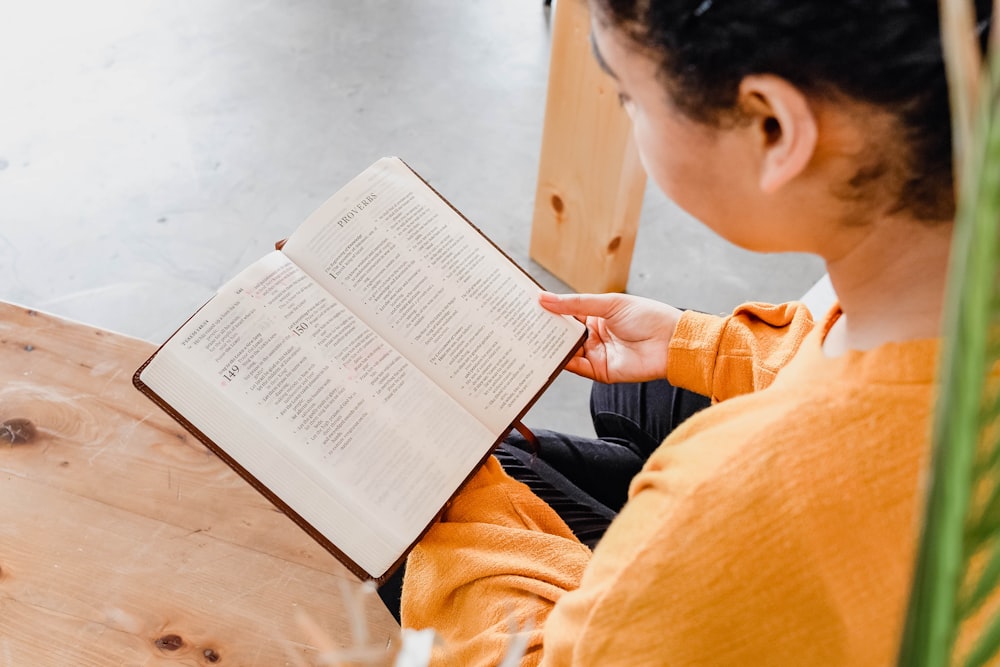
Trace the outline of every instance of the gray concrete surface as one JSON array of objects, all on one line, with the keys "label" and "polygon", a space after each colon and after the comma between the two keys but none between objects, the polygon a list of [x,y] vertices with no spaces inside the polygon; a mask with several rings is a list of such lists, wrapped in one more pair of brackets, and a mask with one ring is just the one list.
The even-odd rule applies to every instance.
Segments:
[{"label": "gray concrete surface", "polygon": [[[288,233],[343,182],[382,155],[401,155],[547,288],[567,288],[527,258],[548,69],[550,20],[541,0],[364,0],[93,0],[85,4],[66,0],[0,1],[0,298],[160,343],[225,280]],[[645,205],[628,291],[719,313],[747,299],[786,300],[804,294],[823,272],[817,260],[799,256],[755,256],[724,243],[650,188]],[[587,381],[562,376],[530,414],[527,424],[588,433]]]}]

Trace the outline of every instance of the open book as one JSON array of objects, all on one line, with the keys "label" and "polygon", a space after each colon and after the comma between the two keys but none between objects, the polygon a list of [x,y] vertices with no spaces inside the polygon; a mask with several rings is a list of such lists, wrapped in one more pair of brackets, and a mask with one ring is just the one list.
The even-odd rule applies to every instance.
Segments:
[{"label": "open book", "polygon": [[313,213],[280,247],[239,273],[185,323],[135,374],[134,384],[234,468],[359,577],[381,581],[391,574],[461,486],[527,411],[585,339],[585,326],[572,318],[551,314],[537,305],[539,286],[398,158],[384,158],[363,172]]}]

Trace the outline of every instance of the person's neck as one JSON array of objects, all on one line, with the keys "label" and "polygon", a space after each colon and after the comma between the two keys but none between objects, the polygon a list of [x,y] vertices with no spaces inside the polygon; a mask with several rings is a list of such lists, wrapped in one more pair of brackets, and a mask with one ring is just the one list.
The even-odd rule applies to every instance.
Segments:
[{"label": "person's neck", "polygon": [[838,356],[848,350],[870,350],[886,343],[938,337],[940,333],[952,224],[931,225],[913,221],[884,221],[869,228],[849,250],[837,258],[827,259],[827,269],[843,313],[831,329],[824,343],[824,352],[829,356]]}]

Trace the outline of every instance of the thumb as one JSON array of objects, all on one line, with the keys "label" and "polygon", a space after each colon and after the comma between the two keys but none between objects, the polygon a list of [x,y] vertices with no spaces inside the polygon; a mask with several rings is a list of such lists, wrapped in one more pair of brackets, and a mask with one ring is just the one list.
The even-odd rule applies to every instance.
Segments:
[{"label": "thumb", "polygon": [[622,295],[614,293],[604,294],[572,294],[560,295],[544,291],[539,295],[539,302],[542,307],[554,313],[582,317],[592,316],[606,318],[614,314],[621,304]]}]

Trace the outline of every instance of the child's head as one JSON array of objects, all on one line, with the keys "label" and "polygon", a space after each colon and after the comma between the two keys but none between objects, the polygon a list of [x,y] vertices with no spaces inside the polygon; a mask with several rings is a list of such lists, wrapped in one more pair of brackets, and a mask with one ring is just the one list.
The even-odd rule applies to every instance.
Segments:
[{"label": "child's head", "polygon": [[[591,0],[598,58],[607,50],[641,55],[648,64],[672,112],[692,125],[685,132],[734,128],[760,121],[762,133],[773,132],[777,140],[783,131],[781,109],[768,118],[772,101],[767,86],[788,84],[798,93],[814,118],[819,138],[812,158],[840,150],[854,161],[850,169],[840,170],[841,182],[827,184],[845,204],[846,218],[867,207],[931,223],[950,220],[954,212],[949,105],[940,41],[937,0]],[[842,133],[840,149],[835,149],[837,118],[824,116],[823,107],[855,116],[863,133]],[[988,19],[991,2],[976,0],[980,21]],[[717,191],[723,195],[728,172],[719,170]],[[791,119],[803,109],[785,109]]]}]

